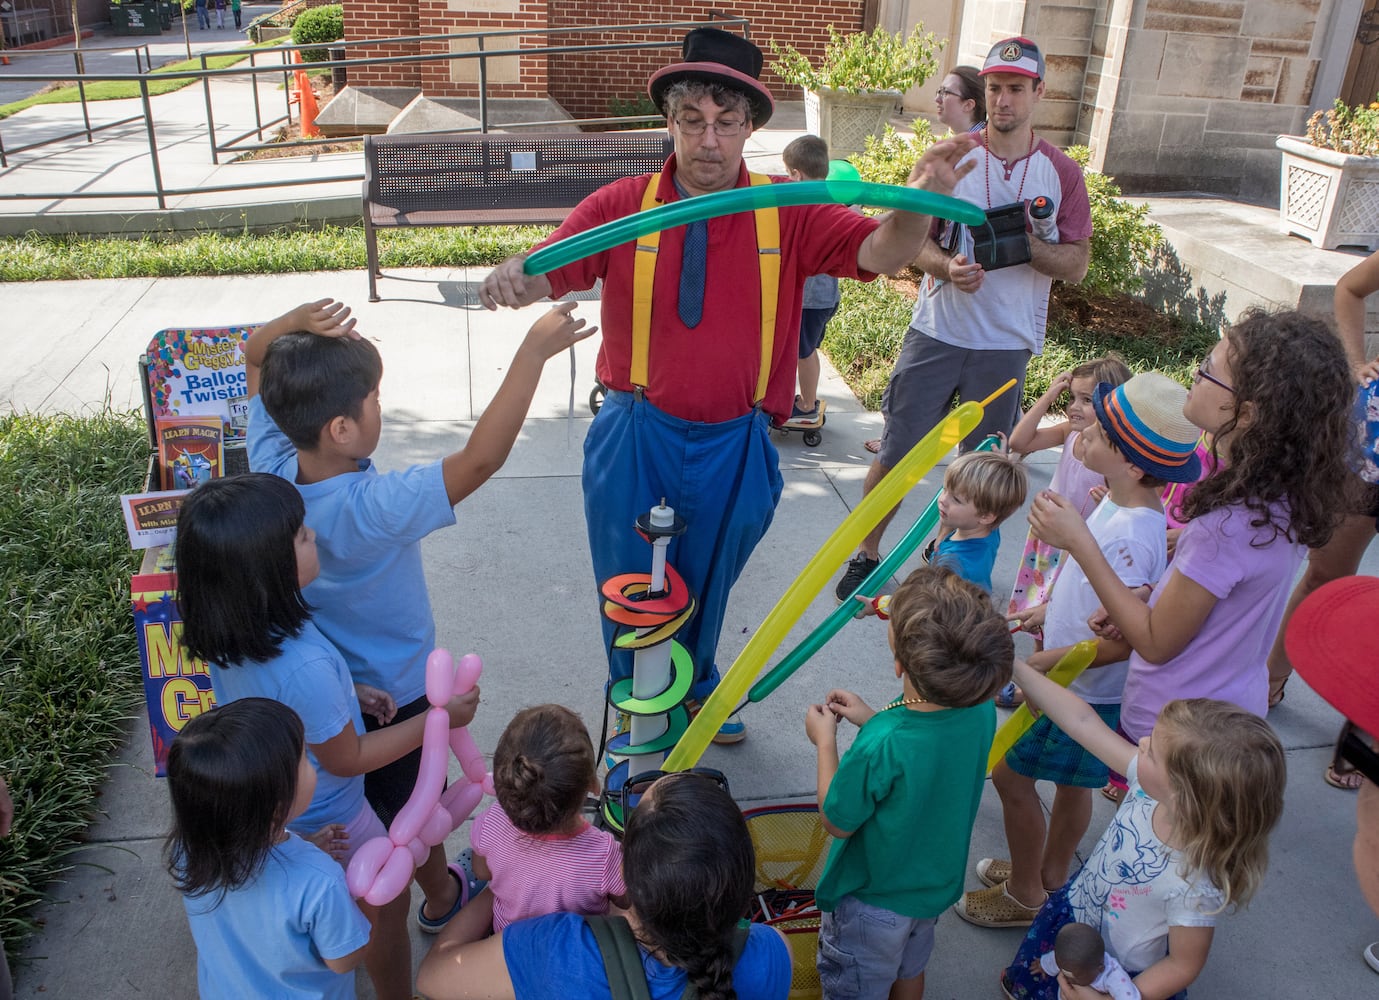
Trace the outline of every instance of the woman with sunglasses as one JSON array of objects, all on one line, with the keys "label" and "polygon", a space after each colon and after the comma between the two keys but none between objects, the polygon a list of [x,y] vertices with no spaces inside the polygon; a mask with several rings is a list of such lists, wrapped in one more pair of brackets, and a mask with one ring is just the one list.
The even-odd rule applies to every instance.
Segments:
[{"label": "woman with sunglasses", "polygon": [[[1379,617],[1379,578],[1348,576],[1322,585],[1299,602],[1284,635],[1287,657],[1309,686],[1348,719],[1340,735],[1331,769],[1340,776],[1354,775],[1359,785],[1353,857],[1358,883],[1369,906],[1379,915],[1379,755],[1374,734],[1379,732],[1379,698],[1375,694],[1375,674],[1372,636],[1374,623]],[[1379,941],[1364,948],[1363,957],[1369,967],[1379,974]]]},{"label": "woman with sunglasses", "polygon": [[[751,925],[744,944],[735,940],[739,920],[745,915],[754,886],[755,855],[743,815],[723,785],[695,772],[664,775],[650,784],[627,820],[623,848],[624,879],[631,905],[627,914],[652,1000],[675,1000],[693,983],[701,1000],[784,1000],[790,990],[791,962],[788,947],[778,932],[764,925]],[[595,1000],[612,997],[603,959],[590,927],[579,914],[555,914],[512,924],[484,941],[460,945],[447,926],[421,966],[416,988],[431,1000],[468,1000],[481,997],[502,1000],[563,1000],[575,994]]]}]

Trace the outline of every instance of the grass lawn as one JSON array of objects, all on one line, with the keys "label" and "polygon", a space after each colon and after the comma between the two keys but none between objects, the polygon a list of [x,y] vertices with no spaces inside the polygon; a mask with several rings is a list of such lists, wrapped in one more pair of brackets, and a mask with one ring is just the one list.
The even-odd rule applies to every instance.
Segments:
[{"label": "grass lawn", "polygon": [[[32,106],[49,104],[76,103],[82,99],[77,85],[69,85],[55,88],[8,104],[0,105],[0,120]],[[196,78],[156,79],[161,74],[201,70],[201,60],[197,58],[165,65],[154,70],[149,74],[148,90],[151,96],[172,92],[197,82]],[[138,84],[132,81],[95,81],[85,85],[87,101],[102,101],[135,98],[141,96]],[[207,68],[222,69],[235,65],[247,58],[247,53],[211,57],[207,59]]]},{"label": "grass lawn", "polygon": [[139,710],[142,700],[137,650],[130,617],[129,579],[139,560],[130,550],[118,506],[118,494],[140,490],[147,449],[142,423],[134,416],[106,413],[91,417],[0,416],[0,589],[5,605],[6,626],[0,633],[0,756],[15,805],[13,832],[0,842],[0,934],[11,957],[33,926],[31,912],[50,880],[65,870],[67,859],[100,806],[98,792],[123,737],[123,722]]}]

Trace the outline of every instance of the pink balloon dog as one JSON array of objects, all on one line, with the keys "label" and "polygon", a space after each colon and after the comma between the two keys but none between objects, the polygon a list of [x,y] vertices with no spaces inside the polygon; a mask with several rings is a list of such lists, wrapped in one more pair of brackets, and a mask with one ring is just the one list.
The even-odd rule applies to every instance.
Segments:
[{"label": "pink balloon dog", "polygon": [[[419,775],[411,797],[393,821],[387,837],[375,837],[358,850],[347,868],[347,884],[353,896],[380,907],[405,891],[417,866],[425,860],[433,846],[438,845],[472,813],[484,794],[494,795],[492,776],[485,768],[483,759],[466,727],[451,729],[445,706],[451,699],[473,689],[482,671],[482,660],[475,654],[465,654],[455,666],[448,650],[436,649],[427,657],[426,692],[431,708],[427,711]],[[463,769],[464,779],[444,789],[447,770],[447,748],[452,751]]]}]

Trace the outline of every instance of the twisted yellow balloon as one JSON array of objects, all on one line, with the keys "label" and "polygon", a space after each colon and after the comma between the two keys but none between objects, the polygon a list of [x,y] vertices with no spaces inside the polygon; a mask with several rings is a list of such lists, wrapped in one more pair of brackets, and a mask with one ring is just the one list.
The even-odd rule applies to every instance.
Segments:
[{"label": "twisted yellow balloon", "polygon": [[663,770],[684,770],[696,764],[720,727],[742,701],[771,654],[831,577],[862,540],[923,476],[979,423],[986,406],[1015,385],[1013,378],[981,402],[963,402],[932,430],[863,499],[816,552],[761,624],[665,761]]},{"label": "twisted yellow balloon", "polygon": [[[1027,705],[1022,704],[996,733],[989,756],[987,770],[988,774],[1035,721]],[[1047,677],[1065,688],[1089,666],[1096,654],[1097,644],[1095,640],[1086,640],[1073,645],[1048,673]]]}]

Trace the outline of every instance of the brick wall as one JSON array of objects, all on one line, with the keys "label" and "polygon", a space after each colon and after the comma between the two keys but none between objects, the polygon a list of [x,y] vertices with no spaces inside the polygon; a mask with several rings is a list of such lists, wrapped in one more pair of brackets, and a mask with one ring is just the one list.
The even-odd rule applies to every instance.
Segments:
[{"label": "brick wall", "polygon": [[[654,7],[628,0],[552,0],[548,7],[546,0],[371,0],[367,3],[346,1],[345,10],[346,37],[351,40],[548,26],[554,28],[645,23],[651,21],[702,21],[716,7],[698,5]],[[683,30],[609,34],[593,31],[557,37],[550,42],[616,43],[634,41],[667,41],[675,43],[667,48],[550,56],[523,55],[514,60],[490,60],[489,95],[503,97],[551,95],[576,117],[596,117],[608,114],[611,99],[629,100],[645,93],[645,83],[652,70],[677,60]],[[821,57],[829,23],[846,32],[862,29],[865,0],[805,0],[792,7],[760,0],[751,1],[720,12],[749,18],[751,38],[764,48],[767,38],[795,45],[813,60]],[[418,63],[350,69],[350,83],[364,86],[419,86],[430,96],[475,96],[478,63],[467,60],[441,64]],[[535,48],[546,44],[542,36],[530,35],[513,40],[486,39],[484,48]],[[799,100],[800,94],[766,70],[762,77],[779,99]],[[420,53],[472,48],[472,41],[421,43]],[[368,48],[367,55],[414,54],[419,47],[384,45]]]}]

